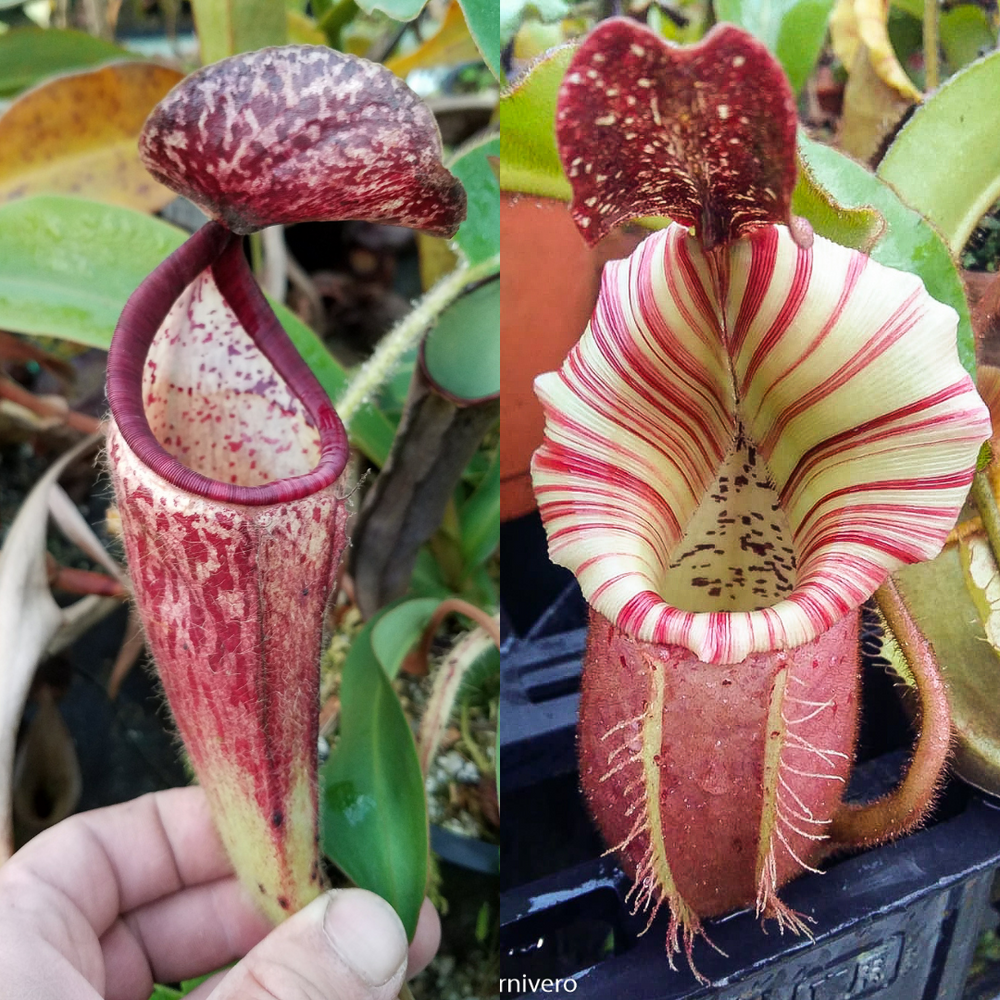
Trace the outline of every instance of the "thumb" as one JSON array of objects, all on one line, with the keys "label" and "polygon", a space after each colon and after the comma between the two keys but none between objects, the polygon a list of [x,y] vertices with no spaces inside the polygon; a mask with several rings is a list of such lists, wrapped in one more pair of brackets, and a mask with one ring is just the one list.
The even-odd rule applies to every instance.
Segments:
[{"label": "thumb", "polygon": [[324,894],[274,929],[235,966],[210,993],[209,1000],[396,1000],[404,978],[407,959],[407,939],[400,919],[388,903],[375,894],[359,889],[347,889]]}]

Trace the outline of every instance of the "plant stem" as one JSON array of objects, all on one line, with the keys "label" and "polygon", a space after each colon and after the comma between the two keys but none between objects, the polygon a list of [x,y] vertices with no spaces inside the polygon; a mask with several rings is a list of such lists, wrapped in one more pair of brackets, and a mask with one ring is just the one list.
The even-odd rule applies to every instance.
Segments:
[{"label": "plant stem", "polygon": [[288,253],[284,237],[284,227],[279,225],[266,228],[259,233],[261,249],[263,257],[258,278],[265,292],[274,299],[282,303],[286,302],[289,280]]},{"label": "plant stem", "polygon": [[995,559],[1000,563],[1000,510],[990,485],[988,474],[986,470],[979,470],[974,474],[971,491],[972,497],[979,512],[981,521]]},{"label": "plant stem", "polygon": [[460,716],[460,731],[462,739],[468,754],[479,771],[481,775],[487,776],[493,773],[493,769],[488,760],[477,745],[471,732],[470,723],[470,709],[468,704],[462,704]]},{"label": "plant stem", "polygon": [[264,250],[261,232],[252,232],[247,238],[249,243],[251,269],[259,284],[263,282],[264,258]]},{"label": "plant stem", "polygon": [[930,91],[936,89],[939,83],[940,72],[939,68],[938,33],[938,0],[924,0],[923,35],[925,74],[925,91]]},{"label": "plant stem", "polygon": [[424,634],[429,649],[430,641],[445,618],[450,614],[455,613],[463,615],[471,619],[488,634],[498,648],[501,643],[500,629],[498,619],[474,605],[460,598],[454,597],[442,600],[429,621]]},{"label": "plant stem", "polygon": [[398,995],[398,1000],[413,1000],[413,995],[406,983],[401,985]]},{"label": "plant stem", "polygon": [[317,15],[317,27],[326,34],[330,46],[338,50],[342,49],[342,30],[353,18],[359,12],[355,0],[337,0],[337,2],[330,4],[323,13]]},{"label": "plant stem", "polygon": [[465,286],[492,275],[498,267],[498,258],[491,259],[472,266],[462,262],[428,291],[413,308],[380,342],[371,358],[359,369],[336,407],[345,427],[349,428],[351,422],[365,402],[393,375],[403,356],[418,343],[425,332],[445,309],[460,296]]}]

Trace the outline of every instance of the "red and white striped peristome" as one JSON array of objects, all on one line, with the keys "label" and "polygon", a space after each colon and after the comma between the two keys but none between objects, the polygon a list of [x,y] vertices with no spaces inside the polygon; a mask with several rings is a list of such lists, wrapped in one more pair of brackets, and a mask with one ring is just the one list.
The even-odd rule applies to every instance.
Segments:
[{"label": "red and white striped peristome", "polygon": [[706,662],[738,662],[752,653],[790,648],[813,639],[867,599],[894,568],[937,554],[965,499],[980,446],[991,434],[988,414],[956,355],[956,314],[929,296],[920,280],[818,237],[810,249],[799,248],[784,227],[771,225],[707,254],[682,226],[675,225],[650,237],[628,259],[607,265],[595,316],[559,371],[541,376],[535,384],[546,413],[546,437],[533,462],[533,478],[553,560],[575,572],[587,599],[599,613],[638,640],[684,646]]}]

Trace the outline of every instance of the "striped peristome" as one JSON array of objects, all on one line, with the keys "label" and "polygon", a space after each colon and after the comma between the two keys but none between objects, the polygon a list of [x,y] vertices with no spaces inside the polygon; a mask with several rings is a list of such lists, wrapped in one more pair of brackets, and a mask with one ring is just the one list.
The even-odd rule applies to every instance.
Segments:
[{"label": "striped peristome", "polygon": [[988,414],[956,355],[956,314],[929,296],[920,280],[818,237],[810,249],[798,247],[785,227],[771,225],[709,253],[677,224],[647,239],[630,258],[607,265],[597,307],[588,328],[559,371],[541,376],[535,384],[546,414],[545,441],[533,460],[533,478],[553,560],[573,570],[594,610],[638,640],[686,646],[702,661],[732,664],[756,652],[794,647],[815,638],[869,597],[895,567],[935,556],[953,525],[970,485],[980,444],[991,435]]}]

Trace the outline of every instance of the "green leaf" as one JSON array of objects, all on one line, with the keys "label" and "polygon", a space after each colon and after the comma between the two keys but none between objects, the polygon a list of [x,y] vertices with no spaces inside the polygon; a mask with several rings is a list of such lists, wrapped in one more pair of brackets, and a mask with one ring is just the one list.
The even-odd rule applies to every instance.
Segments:
[{"label": "green leaf", "polygon": [[413,735],[393,688],[375,656],[370,640],[378,615],[356,637],[344,665],[341,686],[341,716],[339,741],[320,773],[322,847],[327,856],[358,885],[381,895],[395,908],[412,940],[426,888],[429,844],[425,794]]},{"label": "green leaf", "polygon": [[320,29],[326,34],[328,43],[332,47],[342,51],[347,51],[343,39],[343,31],[358,13],[358,4],[353,0],[315,0],[312,5],[313,14]]},{"label": "green leaf", "polygon": [[[343,393],[349,381],[347,372],[331,354],[314,331],[305,324],[283,304],[269,298],[270,303],[283,327],[331,399],[337,400]],[[370,403],[366,403],[358,411],[351,423],[350,432],[351,442],[380,468],[386,462],[395,433],[395,426],[379,409]]]},{"label": "green leaf", "polygon": [[466,219],[459,228],[454,241],[459,245],[470,265],[482,263],[500,252],[499,237],[499,185],[488,158],[500,156],[500,138],[493,136],[461,149],[448,167],[464,186],[468,199],[468,210]]},{"label": "green leaf", "polygon": [[953,307],[958,314],[958,353],[964,368],[975,375],[975,348],[968,307],[960,277],[947,245],[932,225],[918,212],[904,203],[892,188],[862,166],[834,149],[810,140],[799,134],[799,154],[808,165],[817,182],[840,203],[849,207],[872,206],[886,219],[886,232],[871,251],[872,258],[883,264],[918,275],[934,298]]},{"label": "green leaf", "polygon": [[486,564],[475,568],[464,583],[461,591],[460,596],[477,606],[488,609],[499,607],[499,592],[497,584],[493,579]]},{"label": "green leaf", "polygon": [[996,34],[991,27],[985,11],[977,5],[966,3],[941,13],[939,24],[939,36],[946,59],[952,71],[956,71],[971,63],[996,47]]},{"label": "green leaf", "polygon": [[502,41],[505,45],[513,38],[524,19],[534,13],[542,23],[550,23],[568,16],[571,8],[567,0],[500,0],[499,30]]},{"label": "green leaf", "polygon": [[916,18],[903,10],[890,9],[887,24],[887,28],[890,46],[906,76],[921,92],[924,88],[923,41],[923,12],[924,0],[919,0],[921,12]]},{"label": "green leaf", "polygon": [[[120,314],[129,296],[158,264],[185,241],[187,233],[157,219],[131,209],[64,196],[36,196],[0,206],[0,329],[40,336],[50,336],[107,350]],[[271,302],[279,319],[327,392],[336,400],[347,383],[347,374],[312,331],[280,303]],[[385,463],[394,434],[393,426],[384,415],[370,405],[360,410],[352,425],[352,441],[378,465]]]},{"label": "green leaf", "polygon": [[919,21],[923,18],[925,4],[925,0],[892,0],[891,4],[892,8],[897,8]]},{"label": "green leaf", "polygon": [[213,972],[202,976],[181,982],[179,990],[159,984],[155,985],[154,990],[149,1000],[180,1000],[188,995],[197,987],[217,973]]},{"label": "green leaf", "polygon": [[490,701],[497,694],[501,669],[500,650],[494,645],[485,649],[470,665],[462,678],[456,701],[460,705],[468,705],[478,707],[483,710],[488,710]]},{"label": "green leaf", "polygon": [[954,769],[965,780],[996,795],[1000,795],[1000,703],[996,696],[1000,673],[997,651],[989,642],[972,593],[966,588],[971,582],[963,565],[965,558],[960,546],[948,546],[935,560],[901,568],[893,575],[907,605],[934,649],[945,685],[955,733]]},{"label": "green leaf", "polygon": [[434,597],[440,601],[453,593],[444,580],[441,568],[427,544],[418,551],[408,590],[410,595],[424,597]]},{"label": "green leaf", "polygon": [[499,181],[501,190],[524,193],[566,201],[571,199],[572,191],[561,165],[555,139],[555,115],[559,87],[575,51],[575,45],[568,44],[552,50],[544,56],[508,90],[501,96],[495,118],[501,136],[500,145]]},{"label": "green leaf", "polygon": [[739,25],[763,42],[782,65],[794,91],[799,92],[812,72],[826,36],[827,23],[834,0],[775,0],[769,3],[762,3],[758,0],[716,0],[715,8],[718,19]]},{"label": "green leaf", "polygon": [[381,11],[394,20],[405,22],[411,21],[417,17],[428,0],[358,0],[358,6],[368,14]]},{"label": "green leaf", "polygon": [[461,546],[464,564],[469,567],[480,566],[498,547],[500,535],[500,455],[497,451],[483,480],[458,511],[461,528]]},{"label": "green leaf", "polygon": [[129,296],[157,265],[186,240],[184,231],[132,209],[63,196],[37,196],[0,205],[0,328],[18,333],[52,336],[106,350],[120,314]]},{"label": "green leaf", "polygon": [[139,57],[113,44],[80,31],[25,27],[13,29],[0,36],[0,98],[10,97],[54,74],[80,69],[117,59]]},{"label": "green leaf", "polygon": [[506,79],[501,58],[504,42],[500,28],[500,21],[497,10],[497,0],[459,0],[470,32],[487,65],[497,80],[503,83]]},{"label": "green leaf", "polygon": [[186,995],[191,992],[197,987],[211,978],[219,971],[226,971],[233,966],[229,965],[220,970],[197,977],[183,981],[180,985],[182,994]]},{"label": "green leaf", "polygon": [[201,60],[203,65],[237,54],[269,46],[286,44],[288,36],[285,4],[271,0],[191,0],[200,47]]},{"label": "green leaf", "polygon": [[286,11],[287,39],[290,44],[316,44],[327,45],[328,37],[318,26],[313,18],[299,11],[290,9]]},{"label": "green leaf", "polygon": [[979,221],[1000,197],[1000,103],[995,96],[1000,92],[1000,53],[994,53],[952,76],[918,108],[897,135],[878,168],[878,176],[893,187],[903,200],[924,215],[941,233],[952,253],[959,255]]},{"label": "green leaf", "polygon": [[404,659],[423,633],[440,602],[437,598],[416,598],[405,602],[379,615],[371,635],[371,645],[376,657],[389,678],[395,678]]},{"label": "green leaf", "polygon": [[871,206],[849,208],[837,202],[823,186],[818,183],[809,165],[800,156],[798,176],[792,197],[792,210],[794,214],[806,217],[816,233],[841,245],[869,253],[885,230],[885,218]]},{"label": "green leaf", "polygon": [[429,377],[439,389],[453,398],[469,401],[486,399],[500,392],[500,319],[501,297],[499,280],[491,280],[458,299],[442,313],[436,325],[428,332],[423,349],[424,367]]}]

